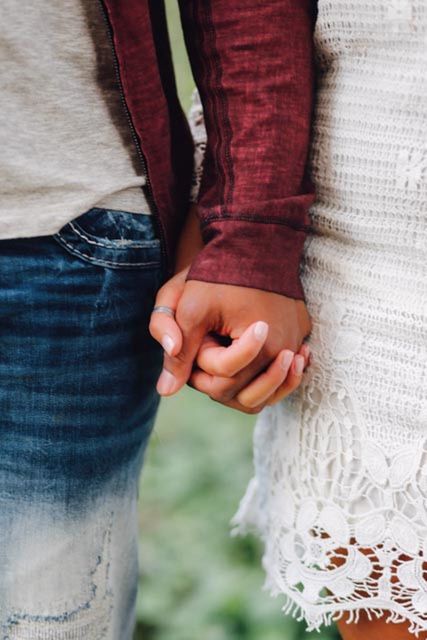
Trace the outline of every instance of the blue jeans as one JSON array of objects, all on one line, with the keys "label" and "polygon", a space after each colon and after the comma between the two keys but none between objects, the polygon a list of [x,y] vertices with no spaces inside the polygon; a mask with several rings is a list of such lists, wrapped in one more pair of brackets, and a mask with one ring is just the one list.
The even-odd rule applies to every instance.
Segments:
[{"label": "blue jeans", "polygon": [[133,632],[138,570],[137,559],[137,494],[139,473],[158,404],[155,383],[161,368],[162,351],[148,334],[148,323],[156,291],[161,283],[160,248],[150,216],[94,208],[63,228],[56,236],[0,241],[0,639],[5,640],[130,640]]}]

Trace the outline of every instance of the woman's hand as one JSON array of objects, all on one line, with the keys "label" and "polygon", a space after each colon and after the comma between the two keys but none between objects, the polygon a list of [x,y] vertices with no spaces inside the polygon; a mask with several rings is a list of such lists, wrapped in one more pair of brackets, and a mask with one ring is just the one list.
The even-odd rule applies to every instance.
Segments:
[{"label": "woman's hand", "polygon": [[[299,387],[303,374],[310,361],[310,350],[308,344],[302,344],[297,353],[287,349],[282,350],[265,370],[254,377],[249,384],[242,386],[241,380],[246,368],[253,366],[266,340],[268,333],[268,325],[261,321],[248,327],[246,331],[228,347],[221,347],[214,338],[207,338],[198,353],[197,367],[191,375],[189,384],[210,397],[229,407],[251,414],[258,413],[267,405],[272,405],[285,398]],[[228,371],[228,375],[216,375],[207,371]],[[236,389],[240,390],[236,393],[232,393]]]}]

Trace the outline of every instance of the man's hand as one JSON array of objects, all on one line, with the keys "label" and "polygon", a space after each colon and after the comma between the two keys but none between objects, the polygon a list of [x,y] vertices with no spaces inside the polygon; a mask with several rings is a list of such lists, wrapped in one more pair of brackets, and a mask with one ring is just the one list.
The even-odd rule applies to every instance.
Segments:
[{"label": "man's hand", "polygon": [[[232,407],[250,413],[258,412],[265,404],[276,402],[294,390],[300,382],[303,369],[308,360],[308,348],[301,345],[311,328],[309,316],[304,303],[281,295],[250,288],[194,281],[185,281],[186,269],[161,288],[155,304],[169,306],[176,310],[177,327],[173,320],[162,314],[153,314],[150,326],[151,333],[165,348],[164,368],[158,383],[158,390],[161,395],[173,395],[187,382],[213,399]],[[228,347],[222,344],[224,339],[229,341]],[[196,361],[199,368],[193,369]],[[299,355],[293,356],[300,349]]]}]

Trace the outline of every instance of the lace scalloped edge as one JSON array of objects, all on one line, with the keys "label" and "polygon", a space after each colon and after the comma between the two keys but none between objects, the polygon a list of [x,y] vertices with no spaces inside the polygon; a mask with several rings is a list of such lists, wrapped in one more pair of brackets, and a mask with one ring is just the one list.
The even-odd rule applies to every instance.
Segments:
[{"label": "lace scalloped edge", "polygon": [[[421,632],[426,632],[425,627],[412,618],[409,612],[403,613],[392,609],[395,605],[392,601],[380,606],[372,606],[372,599],[367,599],[351,605],[350,603],[337,605],[317,613],[315,622],[310,622],[308,613],[304,605],[296,600],[296,593],[288,593],[281,588],[277,587],[270,571],[264,566],[266,578],[263,588],[273,598],[284,597],[285,601],[281,609],[284,615],[289,616],[299,622],[305,622],[307,632],[316,631],[320,633],[323,626],[330,626],[343,618],[344,614],[348,614],[347,624],[358,623],[361,613],[365,614],[369,620],[384,618],[386,623],[394,624],[407,623],[409,632],[417,638]],[[233,521],[236,526],[232,531],[232,536],[241,536],[253,529],[253,527],[244,528],[246,523]]]},{"label": "lace scalloped edge", "polygon": [[300,605],[292,596],[267,584],[264,586],[264,590],[268,591],[273,598],[283,594],[286,603],[282,606],[282,611],[285,615],[290,616],[299,622],[305,621],[308,632],[316,631],[320,633],[322,626],[329,626],[338,621],[346,614],[348,614],[347,624],[358,623],[362,611],[371,621],[374,618],[379,619],[387,616],[384,622],[392,624],[409,623],[408,631],[416,637],[425,630],[424,626],[396,611],[389,611],[393,603],[387,604],[384,608],[377,606],[363,606],[359,603],[355,606],[342,606],[320,613],[317,622],[313,623],[309,623],[307,614],[303,605]]},{"label": "lace scalloped edge", "polygon": [[[297,592],[286,591],[278,585],[263,556],[263,565],[266,576],[263,589],[275,598],[280,596],[284,597],[285,602],[281,609],[284,614],[293,618],[299,622],[306,622],[308,632],[316,631],[321,632],[321,626],[329,626],[341,619],[344,615],[348,614],[347,624],[358,623],[362,611],[371,621],[375,616],[376,620],[386,616],[385,622],[391,624],[408,623],[408,632],[418,639],[419,633],[427,631],[426,627],[418,622],[409,611],[396,611],[397,604],[391,601],[373,606],[373,598],[367,598],[356,602],[341,603],[337,605],[316,605],[316,621],[310,621],[310,616],[304,604],[297,601]],[[251,479],[246,492],[242,498],[238,509],[231,521],[231,537],[243,536],[250,533],[257,535],[265,544],[265,535],[259,519],[259,511],[254,505],[254,498],[256,493],[257,481],[256,476]]]}]

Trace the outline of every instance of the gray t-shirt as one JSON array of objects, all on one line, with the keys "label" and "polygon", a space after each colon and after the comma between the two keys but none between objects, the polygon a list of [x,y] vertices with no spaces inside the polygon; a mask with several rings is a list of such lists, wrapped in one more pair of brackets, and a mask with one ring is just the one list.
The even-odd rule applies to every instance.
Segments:
[{"label": "gray t-shirt", "polygon": [[0,0],[0,238],[25,237],[55,233],[66,223],[95,205],[141,213],[150,213],[141,187],[145,181],[121,99],[114,68],[112,50],[101,8],[97,0]]}]

